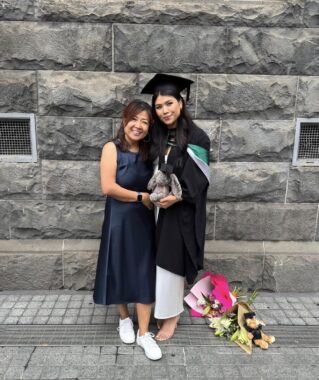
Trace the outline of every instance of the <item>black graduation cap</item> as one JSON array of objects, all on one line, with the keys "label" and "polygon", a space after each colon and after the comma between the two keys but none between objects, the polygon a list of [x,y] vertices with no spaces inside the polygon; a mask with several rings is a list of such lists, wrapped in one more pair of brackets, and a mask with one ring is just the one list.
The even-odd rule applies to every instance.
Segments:
[{"label": "black graduation cap", "polygon": [[156,74],[144,87],[141,92],[143,94],[151,94],[153,95],[156,91],[160,91],[162,89],[172,88],[178,90],[176,91],[181,92],[185,89],[187,89],[187,93],[186,100],[189,101],[190,87],[193,81],[185,78],[171,75],[163,74]]}]

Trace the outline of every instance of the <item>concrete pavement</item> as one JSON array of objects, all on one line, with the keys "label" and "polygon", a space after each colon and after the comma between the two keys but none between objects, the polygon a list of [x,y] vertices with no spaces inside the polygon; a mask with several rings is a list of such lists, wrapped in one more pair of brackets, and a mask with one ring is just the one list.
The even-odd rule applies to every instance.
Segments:
[{"label": "concrete pavement", "polygon": [[[91,292],[55,291],[13,291],[0,293],[0,379],[139,379],[247,379],[319,379],[319,293],[294,294],[272,293],[259,293],[254,305],[259,318],[266,323],[265,331],[276,336],[277,341],[267,352],[255,347],[250,357],[238,347],[222,338],[216,338],[204,319],[190,318],[187,311],[183,313],[177,332],[172,340],[160,344],[164,354],[162,360],[153,363],[145,357],[140,347],[133,345],[128,346],[121,343],[116,330],[118,318],[115,306],[104,307],[93,304]],[[136,321],[133,306],[130,307]],[[150,327],[156,332],[155,324]]]}]

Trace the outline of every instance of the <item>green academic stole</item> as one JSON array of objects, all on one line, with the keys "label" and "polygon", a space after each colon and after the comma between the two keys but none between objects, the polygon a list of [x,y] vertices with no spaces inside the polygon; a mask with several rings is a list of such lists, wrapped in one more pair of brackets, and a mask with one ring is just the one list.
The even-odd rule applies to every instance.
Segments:
[{"label": "green academic stole", "polygon": [[196,164],[206,177],[209,183],[210,183],[210,178],[209,157],[209,151],[200,146],[193,144],[189,144],[188,143],[187,152],[194,162]]}]

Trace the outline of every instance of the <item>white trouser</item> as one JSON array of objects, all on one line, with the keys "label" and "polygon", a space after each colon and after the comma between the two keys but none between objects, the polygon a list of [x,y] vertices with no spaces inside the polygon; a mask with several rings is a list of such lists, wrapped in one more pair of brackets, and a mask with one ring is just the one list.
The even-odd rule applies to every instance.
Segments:
[{"label": "white trouser", "polygon": [[154,317],[157,319],[165,319],[173,317],[178,315],[183,312],[184,284],[184,277],[177,275],[162,268],[156,265],[156,291],[155,304]]}]

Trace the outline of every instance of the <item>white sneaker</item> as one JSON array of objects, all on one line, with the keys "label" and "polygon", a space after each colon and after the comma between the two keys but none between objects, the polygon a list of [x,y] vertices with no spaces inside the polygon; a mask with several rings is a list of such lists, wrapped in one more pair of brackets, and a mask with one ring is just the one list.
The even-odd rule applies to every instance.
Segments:
[{"label": "white sneaker", "polygon": [[128,316],[127,318],[122,320],[120,319],[119,321],[119,325],[118,329],[120,337],[123,343],[128,344],[134,343],[135,341],[135,335],[133,327],[133,323],[132,321]]},{"label": "white sneaker", "polygon": [[139,332],[138,331],[136,341],[137,345],[138,345],[143,348],[146,356],[148,358],[151,360],[158,360],[162,358],[162,353],[160,348],[157,344],[155,340],[153,338],[154,336],[155,335],[149,332],[145,333],[143,336],[139,336]]}]

